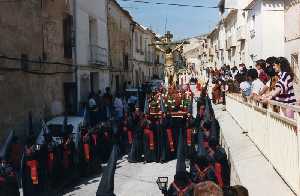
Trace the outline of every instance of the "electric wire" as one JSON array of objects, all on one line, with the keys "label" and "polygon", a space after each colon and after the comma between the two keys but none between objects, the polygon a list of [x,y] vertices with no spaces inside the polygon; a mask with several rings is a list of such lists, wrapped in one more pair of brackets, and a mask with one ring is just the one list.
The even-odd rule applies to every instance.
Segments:
[{"label": "electric wire", "polygon": [[[162,5],[167,6],[172,6],[183,7],[200,8],[215,9],[219,9],[219,6],[209,6],[203,5],[187,4],[174,3],[160,2],[155,2],[140,0],[119,0],[125,2],[130,2],[142,4]],[[224,9],[227,10],[238,10],[238,8],[225,7]],[[240,9],[243,10],[252,10],[250,9]]]},{"label": "electric wire", "polygon": [[[56,65],[65,66],[73,68],[75,68],[76,65],[66,63],[58,62],[39,61],[26,59],[18,58],[14,57],[10,57],[2,55],[0,55],[0,59],[15,61],[20,62],[27,63],[38,64],[43,65],[41,64],[52,65]],[[74,69],[71,71],[61,71],[49,72],[45,72],[35,71],[25,70],[21,68],[11,67],[2,67],[1,65],[0,70],[0,71],[15,72],[21,71],[29,74],[42,75],[47,75],[66,74],[72,74],[74,73]]]}]

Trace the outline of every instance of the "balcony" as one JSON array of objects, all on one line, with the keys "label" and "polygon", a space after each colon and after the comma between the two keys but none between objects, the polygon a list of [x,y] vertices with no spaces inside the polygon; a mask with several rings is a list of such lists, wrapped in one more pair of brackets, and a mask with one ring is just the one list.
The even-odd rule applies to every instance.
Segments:
[{"label": "balcony", "polygon": [[247,39],[246,38],[246,31],[245,26],[239,26],[237,29],[237,40],[240,41]]},{"label": "balcony", "polygon": [[98,65],[102,65],[106,66],[108,64],[107,61],[108,56],[107,49],[105,48],[103,48],[97,45],[90,45],[90,58],[89,63],[91,64]]}]

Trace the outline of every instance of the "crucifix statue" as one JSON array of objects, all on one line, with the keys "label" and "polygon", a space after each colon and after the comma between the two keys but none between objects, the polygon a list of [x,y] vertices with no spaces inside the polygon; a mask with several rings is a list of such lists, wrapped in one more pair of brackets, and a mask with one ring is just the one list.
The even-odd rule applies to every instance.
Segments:
[{"label": "crucifix statue", "polygon": [[165,81],[168,86],[170,86],[176,84],[177,79],[176,72],[177,68],[175,63],[175,59],[174,58],[176,54],[182,55],[183,45],[186,44],[190,44],[186,41],[184,41],[172,42],[173,34],[172,35],[168,30],[164,37],[162,37],[161,41],[159,41],[153,44],[157,48],[165,53],[165,71],[164,69],[165,75]]}]

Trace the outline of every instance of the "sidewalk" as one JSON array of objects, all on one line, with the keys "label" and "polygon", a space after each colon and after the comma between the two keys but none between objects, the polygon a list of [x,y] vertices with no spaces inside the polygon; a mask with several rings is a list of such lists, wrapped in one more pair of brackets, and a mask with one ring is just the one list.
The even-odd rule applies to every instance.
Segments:
[{"label": "sidewalk", "polygon": [[270,164],[255,146],[247,135],[242,133],[243,131],[227,111],[222,111],[223,106],[217,105],[215,108],[216,117],[220,122],[222,142],[228,154],[229,158],[231,162],[232,170],[232,176],[231,180],[233,185],[240,184],[246,187],[249,191],[249,196],[290,196],[295,195],[280,177]]}]

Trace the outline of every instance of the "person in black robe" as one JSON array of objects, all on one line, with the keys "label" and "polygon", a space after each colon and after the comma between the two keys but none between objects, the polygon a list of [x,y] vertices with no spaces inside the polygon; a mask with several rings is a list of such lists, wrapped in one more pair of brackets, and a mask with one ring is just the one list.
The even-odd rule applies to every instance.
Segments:
[{"label": "person in black robe", "polygon": [[144,134],[143,138],[144,138],[143,142],[144,152],[144,162],[147,163],[153,162],[156,161],[156,160],[155,135],[151,121],[149,120],[147,115],[145,115],[145,120],[143,125],[144,129],[143,127]]},{"label": "person in black robe", "polygon": [[197,150],[190,162],[190,172],[191,178],[194,183],[199,183],[208,180],[216,182],[217,181],[216,178],[215,173],[213,168],[210,164],[208,160],[208,154],[203,144],[204,140],[204,136],[202,132],[198,132],[197,149]]},{"label": "person in black robe", "polygon": [[184,140],[187,156],[187,158],[191,158],[194,152],[194,120],[190,113],[188,113],[185,120],[184,135]]},{"label": "person in black robe", "polygon": [[139,109],[135,109],[137,110],[133,113],[133,117],[132,118],[134,123],[132,124],[133,130],[133,143],[131,146],[130,153],[129,151],[128,157],[128,161],[133,163],[142,161],[143,147],[143,127],[142,129],[143,120],[139,111]]},{"label": "person in black robe", "polygon": [[38,160],[38,148],[35,144],[34,136],[30,135],[27,139],[25,146],[24,159],[23,157],[22,168],[22,178],[23,192],[24,196],[31,196],[40,195],[42,190],[41,189],[41,182],[39,181],[41,177],[40,174],[40,168]]},{"label": "person in black robe", "polygon": [[177,152],[177,156],[176,173],[174,177],[174,181],[171,184],[167,192],[167,196],[193,196],[193,184],[191,180],[189,179],[189,175],[186,170],[186,163],[185,165],[186,157],[182,132],[180,129],[179,133],[178,144]]},{"label": "person in black robe", "polygon": [[195,128],[197,131],[201,129],[201,125],[204,119],[205,113],[205,103],[201,98],[198,102],[197,109],[197,113],[194,124],[195,126]]},{"label": "person in black robe", "polygon": [[12,144],[12,141],[14,137],[14,133],[12,130],[9,135],[6,139],[0,150],[0,195],[6,196],[18,196],[20,195],[19,190],[16,172],[13,167],[13,166],[9,160],[10,154],[10,148]]},{"label": "person in black robe", "polygon": [[222,148],[219,144],[217,140],[211,139],[209,142],[209,155],[211,162],[212,166],[213,164],[216,172],[216,175],[218,179],[218,183],[221,188],[226,188],[230,187],[230,168],[227,156],[224,148]]},{"label": "person in black robe", "polygon": [[[174,152],[173,139],[171,138],[171,141],[169,137],[173,137],[172,136],[172,134],[168,136],[168,132],[167,134],[168,129],[171,130],[170,125],[170,119],[168,118],[167,117],[165,113],[163,113],[160,120],[159,121],[158,134],[159,132],[159,139],[157,140],[158,144],[159,151],[158,154],[158,158],[161,163],[164,163],[170,160],[171,160],[172,155]],[[171,131],[169,131],[169,134],[173,132]]]},{"label": "person in black robe", "polygon": [[120,126],[121,144],[121,150],[124,154],[128,154],[131,148],[131,146],[133,142],[133,130],[132,119],[130,115],[126,112],[124,115],[123,119]]},{"label": "person in black robe", "polygon": [[114,191],[114,177],[116,169],[117,162],[119,155],[119,150],[116,144],[114,144],[112,149],[108,163],[106,168],[105,168],[100,182],[96,193],[96,196],[115,196]]},{"label": "person in black robe", "polygon": [[94,127],[96,128],[93,128],[91,133],[90,134],[90,140],[91,154],[93,162],[93,168],[96,170],[94,171],[99,171],[99,164],[101,164],[101,148],[100,150],[101,145],[99,141],[100,139],[100,128],[98,127]]},{"label": "person in black robe", "polygon": [[113,133],[112,128],[109,121],[108,121],[104,123],[103,122],[99,130],[99,142],[100,154],[100,158],[102,163],[106,163],[108,161],[110,154],[111,149],[112,151],[112,137]]},{"label": "person in black robe", "polygon": [[210,164],[208,160],[207,156],[204,155],[200,156],[196,155],[191,161],[190,172],[192,181],[196,184],[206,181],[212,181],[216,183],[217,183],[217,180],[214,169]]}]

